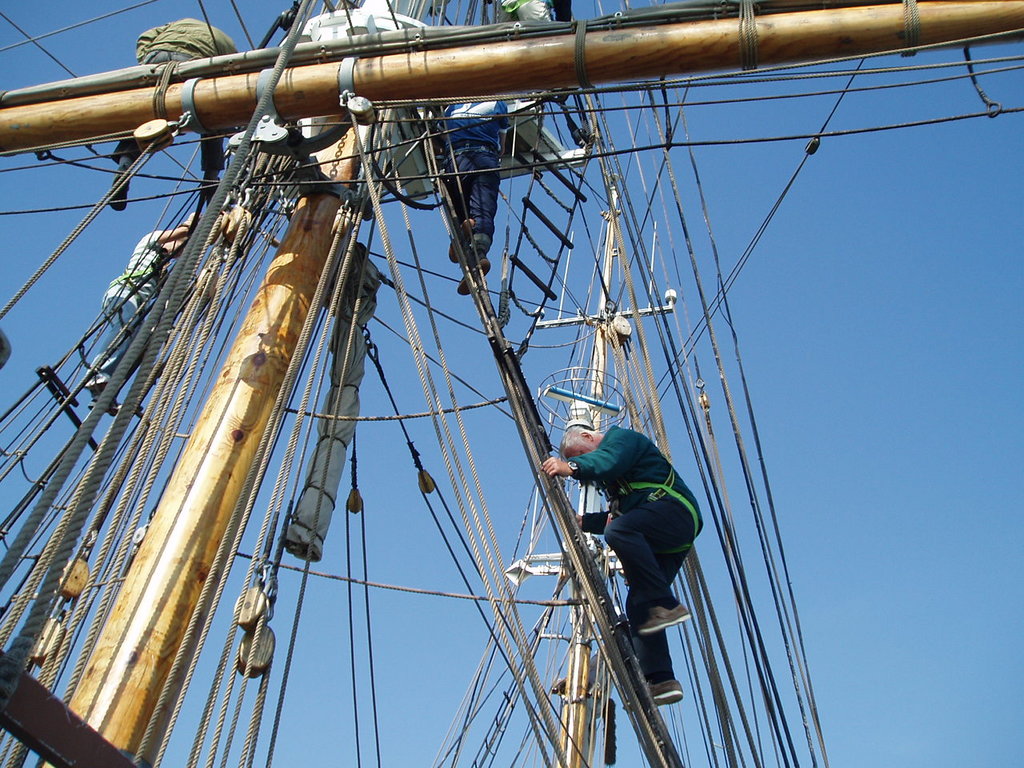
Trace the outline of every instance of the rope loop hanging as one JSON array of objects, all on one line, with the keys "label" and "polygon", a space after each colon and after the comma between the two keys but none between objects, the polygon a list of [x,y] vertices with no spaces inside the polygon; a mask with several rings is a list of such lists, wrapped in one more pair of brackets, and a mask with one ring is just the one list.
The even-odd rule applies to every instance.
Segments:
[{"label": "rope loop hanging", "polygon": [[581,88],[588,89],[593,89],[594,85],[590,80],[586,68],[585,56],[586,34],[587,29],[586,20],[576,19],[573,23],[575,35],[574,56],[574,63],[576,78]]},{"label": "rope loop hanging", "polygon": [[985,105],[988,117],[993,118],[997,116],[1001,113],[1003,108],[1001,102],[994,101],[989,97],[981,87],[976,76],[968,47],[964,46],[964,56],[971,81],[974,86],[979,97]]},{"label": "rope loop hanging", "polygon": [[[917,0],[903,0],[904,30],[905,43],[908,48],[914,48],[919,44],[920,38],[920,21],[919,10]],[[902,57],[910,57],[915,55],[917,51],[911,50],[906,50],[900,53]]]},{"label": "rope loop hanging", "polygon": [[174,73],[179,65],[179,61],[170,61],[159,67],[159,73],[157,82],[153,94],[153,111],[156,118],[164,119],[168,118],[166,107],[166,96],[169,85]]},{"label": "rope loop hanging", "polygon": [[742,69],[746,71],[756,69],[758,65],[758,39],[753,0],[740,0],[739,19],[740,60]]}]

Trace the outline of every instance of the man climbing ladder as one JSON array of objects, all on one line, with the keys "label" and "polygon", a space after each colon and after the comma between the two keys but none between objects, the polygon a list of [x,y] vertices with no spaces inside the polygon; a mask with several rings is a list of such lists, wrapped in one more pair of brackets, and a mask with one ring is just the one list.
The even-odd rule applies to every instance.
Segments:
[{"label": "man climbing ladder", "polygon": [[[497,207],[500,160],[509,126],[507,105],[501,101],[452,104],[445,111],[444,129],[446,140],[443,162],[445,173],[443,180],[458,226],[457,235],[469,269],[479,268],[481,274],[486,275],[491,267],[486,255],[491,246],[495,229],[494,218]],[[468,295],[471,287],[464,277],[457,288],[460,295]],[[453,263],[458,263],[458,254],[454,243],[448,256]]]}]

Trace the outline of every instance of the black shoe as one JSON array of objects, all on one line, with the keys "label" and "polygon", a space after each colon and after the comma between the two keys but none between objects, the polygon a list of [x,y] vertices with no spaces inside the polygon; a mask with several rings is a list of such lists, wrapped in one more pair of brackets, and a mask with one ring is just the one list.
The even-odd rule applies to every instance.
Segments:
[{"label": "black shoe", "polygon": [[650,693],[656,705],[661,706],[675,703],[682,700],[684,696],[683,690],[681,684],[673,679],[661,682],[662,683],[649,684]]},{"label": "black shoe", "polygon": [[[460,282],[457,288],[457,292],[461,295],[469,295],[471,290],[468,277],[464,277]],[[485,276],[489,272],[490,266],[489,259],[483,258],[479,260],[478,264],[481,276]]]},{"label": "black shoe", "polygon": [[[129,182],[126,181],[122,187],[118,191],[114,193],[108,203],[111,208],[116,211],[120,211],[126,209],[129,187]],[[124,172],[118,172],[114,181],[113,186],[117,185],[123,177]]]}]

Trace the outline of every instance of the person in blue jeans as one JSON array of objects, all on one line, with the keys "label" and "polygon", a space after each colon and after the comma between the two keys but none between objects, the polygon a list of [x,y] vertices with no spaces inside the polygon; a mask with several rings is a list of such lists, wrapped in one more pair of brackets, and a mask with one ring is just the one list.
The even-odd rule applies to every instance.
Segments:
[{"label": "person in blue jeans", "polygon": [[572,477],[583,483],[595,483],[610,500],[611,512],[581,515],[577,518],[584,532],[602,534],[619,559],[629,588],[625,608],[638,660],[656,704],[670,704],[683,699],[682,686],[675,678],[665,630],[690,618],[690,611],[675,598],[671,586],[703,524],[695,497],[657,446],[641,433],[612,426],[605,434],[579,425],[569,425],[562,438],[561,458],[549,457],[540,466],[548,476]]},{"label": "person in blue jeans", "polygon": [[[482,274],[487,275],[491,263],[485,258],[492,242],[495,229],[494,219],[497,207],[500,159],[509,127],[508,108],[503,101],[456,103],[445,109],[442,127],[446,142],[443,153],[443,167],[445,174],[442,179],[459,225],[459,236],[471,268],[479,267]],[[464,279],[459,286],[459,293],[465,295],[469,292],[468,282]],[[459,260],[453,248],[448,254],[453,263]]]},{"label": "person in blue jeans", "polygon": [[98,346],[99,351],[90,363],[90,374],[83,387],[90,392],[94,401],[105,388],[118,364],[126,352],[136,332],[144,310],[158,291],[160,278],[169,261],[179,254],[188,239],[195,214],[191,215],[184,223],[174,229],[154,231],[142,238],[135,248],[122,274],[110,283],[102,299],[102,312],[109,327],[106,336]]}]

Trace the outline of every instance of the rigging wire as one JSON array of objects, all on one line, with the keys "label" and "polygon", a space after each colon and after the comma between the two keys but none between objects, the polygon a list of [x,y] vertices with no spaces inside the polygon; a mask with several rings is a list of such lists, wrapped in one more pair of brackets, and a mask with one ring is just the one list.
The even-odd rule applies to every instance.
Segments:
[{"label": "rigging wire", "polygon": [[76,74],[45,47],[38,42],[38,38],[33,37],[2,11],[0,11],[0,16],[26,38],[26,42],[31,43],[72,77],[76,77]]},{"label": "rigging wire", "polygon": [[35,43],[41,40],[90,25],[107,19],[161,1],[159,0],[142,0],[141,2],[125,7],[48,32],[31,37],[26,35],[27,39],[0,47],[0,53],[31,43]]}]

